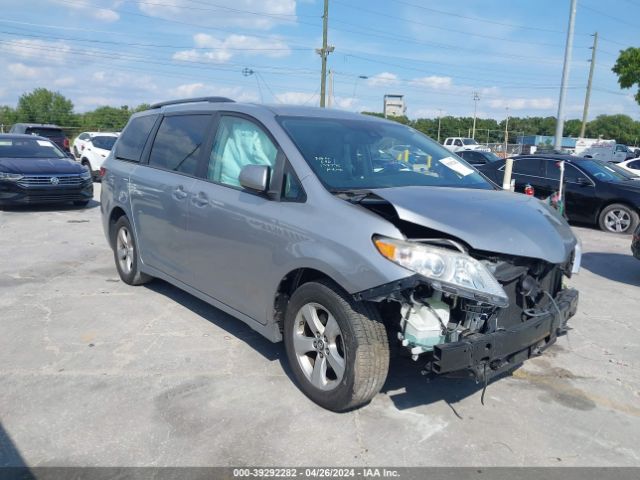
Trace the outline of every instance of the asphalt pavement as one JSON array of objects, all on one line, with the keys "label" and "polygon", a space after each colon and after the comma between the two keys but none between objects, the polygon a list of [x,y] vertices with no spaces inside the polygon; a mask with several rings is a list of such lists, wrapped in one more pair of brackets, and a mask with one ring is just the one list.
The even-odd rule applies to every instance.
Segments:
[{"label": "asphalt pavement", "polygon": [[0,465],[59,466],[357,466],[372,465],[395,466],[640,466],[640,261],[630,256],[630,236],[617,236],[589,228],[574,228],[584,245],[583,269],[569,282],[581,295],[578,313],[570,323],[573,329],[542,356],[489,384],[484,407],[480,402],[481,386],[468,379],[424,379],[411,359],[394,359],[386,386],[369,406],[341,415],[321,409],[306,398],[292,382],[282,344],[272,344],[232,317],[160,280],[137,288],[121,283],[102,230],[97,200],[84,209],[52,207],[22,208],[0,213]]}]

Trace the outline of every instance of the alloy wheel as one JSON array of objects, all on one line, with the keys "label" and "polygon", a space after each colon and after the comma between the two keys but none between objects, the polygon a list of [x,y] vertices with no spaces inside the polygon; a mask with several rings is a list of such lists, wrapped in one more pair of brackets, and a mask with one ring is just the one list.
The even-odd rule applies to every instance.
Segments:
[{"label": "alloy wheel", "polygon": [[631,224],[631,218],[628,212],[620,209],[612,210],[605,215],[605,225],[608,230],[612,232],[618,233],[622,233],[628,230]]},{"label": "alloy wheel", "polygon": [[332,390],[340,384],[344,375],[346,362],[344,344],[341,330],[334,316],[324,307],[317,303],[306,303],[298,312],[295,319],[293,335],[293,345],[298,363],[307,379],[313,386],[321,390]]},{"label": "alloy wheel", "polygon": [[133,267],[134,249],[129,230],[126,227],[122,226],[118,231],[116,239],[116,249],[119,267],[125,275],[129,275],[132,271]]}]

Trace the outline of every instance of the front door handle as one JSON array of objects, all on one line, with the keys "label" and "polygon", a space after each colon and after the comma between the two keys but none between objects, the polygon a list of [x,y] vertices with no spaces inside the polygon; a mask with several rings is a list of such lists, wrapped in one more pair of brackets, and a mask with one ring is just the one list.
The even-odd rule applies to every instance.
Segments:
[{"label": "front door handle", "polygon": [[203,207],[208,205],[209,204],[209,200],[207,196],[204,192],[199,192],[197,195],[192,197],[192,202],[195,206],[199,207]]},{"label": "front door handle", "polygon": [[173,190],[172,195],[175,199],[180,200],[181,200],[185,199],[188,195],[189,194],[185,191],[184,190],[184,186],[180,185]]}]

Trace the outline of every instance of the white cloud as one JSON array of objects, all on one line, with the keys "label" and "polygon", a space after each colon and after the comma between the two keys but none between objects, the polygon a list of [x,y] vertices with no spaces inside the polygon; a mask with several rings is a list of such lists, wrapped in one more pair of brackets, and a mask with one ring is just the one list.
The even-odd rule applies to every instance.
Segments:
[{"label": "white cloud", "polygon": [[67,59],[70,49],[68,45],[61,41],[53,42],[31,39],[18,39],[6,44],[4,48],[11,55],[24,59],[35,59],[58,63],[64,63]]},{"label": "white cloud", "polygon": [[125,87],[129,90],[140,91],[156,91],[158,88],[150,75],[132,74],[116,71],[96,71],[90,76],[94,84],[101,87],[116,88],[120,88]]},{"label": "white cloud", "polygon": [[206,84],[202,82],[193,82],[195,83],[182,84],[168,90],[165,98],[185,98],[201,96],[220,96],[227,97],[240,102],[255,102],[258,100],[257,95],[253,92],[247,91],[241,87],[221,87],[211,84]]},{"label": "white cloud", "polygon": [[101,21],[108,22],[114,22],[120,19],[120,15],[116,11],[109,9],[100,9],[90,12],[94,18]]},{"label": "white cloud", "polygon": [[31,79],[35,78],[40,77],[45,73],[45,69],[41,68],[33,67],[28,66],[22,63],[13,63],[6,66],[10,74],[18,78],[22,78]]},{"label": "white cloud", "polygon": [[119,20],[120,16],[114,9],[122,3],[121,1],[107,0],[99,0],[91,2],[84,0],[75,0],[74,2],[70,2],[67,0],[52,0],[52,2],[75,12],[82,17],[90,17],[96,20],[109,23]]},{"label": "white cloud", "polygon": [[451,87],[453,83],[452,78],[447,76],[439,76],[433,75],[414,79],[410,82],[412,86],[429,88],[436,89],[447,89]]},{"label": "white cloud", "polygon": [[295,105],[303,105],[316,106],[316,104],[319,100],[319,94],[315,93],[313,94],[302,92],[289,91],[282,93],[276,95],[277,101],[281,103]]},{"label": "white cloud", "polygon": [[143,2],[139,4],[139,9],[147,15],[173,20],[192,21],[204,26],[240,27],[254,29],[269,29],[279,24],[296,22],[296,0],[268,0],[257,2],[253,0],[217,0],[214,5],[208,5],[203,2],[195,4],[189,0],[173,0],[169,2]]},{"label": "white cloud", "polygon": [[172,58],[179,61],[204,61],[214,63],[224,63],[230,60],[233,56],[238,54],[249,55],[259,55],[274,58],[278,58],[286,56],[290,54],[290,50],[287,44],[283,41],[275,37],[267,39],[244,35],[232,34],[222,40],[208,34],[200,33],[194,35],[194,43],[197,48],[202,49],[212,49],[210,50],[199,50],[193,49],[176,52]]},{"label": "white cloud", "polygon": [[60,87],[68,87],[72,86],[76,84],[76,79],[70,76],[65,76],[67,77],[61,77],[57,78],[53,82],[55,86]]},{"label": "white cloud", "polygon": [[491,108],[498,109],[508,108],[515,110],[529,109],[536,110],[545,110],[553,108],[556,104],[554,100],[545,96],[544,98],[522,98],[500,99],[489,100],[488,104]]},{"label": "white cloud", "polygon": [[398,78],[395,74],[388,72],[383,72],[370,77],[367,81],[368,86],[373,87],[385,86],[389,86],[394,85],[398,83]]}]

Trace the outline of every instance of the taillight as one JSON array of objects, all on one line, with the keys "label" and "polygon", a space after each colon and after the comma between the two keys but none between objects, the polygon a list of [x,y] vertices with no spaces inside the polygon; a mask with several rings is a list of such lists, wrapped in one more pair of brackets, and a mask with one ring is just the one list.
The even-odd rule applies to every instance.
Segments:
[{"label": "taillight", "polygon": [[106,168],[104,167],[100,167],[99,174],[100,177],[104,177],[106,174]]},{"label": "taillight", "polygon": [[535,192],[533,187],[529,184],[528,183],[525,187],[524,192],[526,195],[533,196]]},{"label": "taillight", "polygon": [[69,147],[69,140],[68,138],[64,138],[63,142],[64,148],[68,149]]}]

